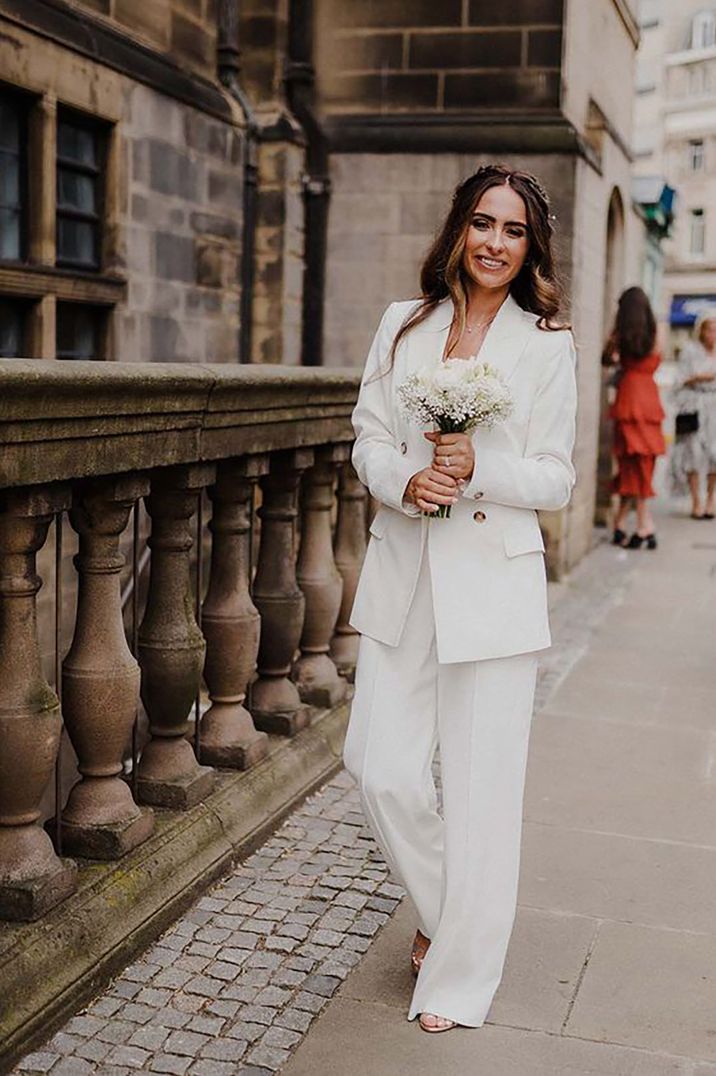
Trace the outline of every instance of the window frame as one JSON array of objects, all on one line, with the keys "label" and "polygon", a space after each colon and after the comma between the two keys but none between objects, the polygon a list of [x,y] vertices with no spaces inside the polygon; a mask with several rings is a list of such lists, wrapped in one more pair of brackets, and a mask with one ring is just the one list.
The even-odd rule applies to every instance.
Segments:
[{"label": "window frame", "polygon": [[34,304],[32,300],[4,294],[0,294],[0,309],[4,306],[15,309],[20,323],[20,346],[18,355],[3,355],[0,346],[0,360],[17,359],[27,358],[30,349],[31,326],[30,321]]},{"label": "window frame", "polygon": [[[705,49],[714,47],[716,44],[716,13],[704,10],[696,13],[693,17],[691,23],[691,36],[690,47],[693,49]],[[708,36],[709,40],[705,40]]]},{"label": "window frame", "polygon": [[[696,207],[689,210],[689,253],[692,258],[701,258],[705,256],[706,252],[706,214],[703,207]],[[698,243],[693,242],[696,236],[700,237]]]},{"label": "window frame", "polygon": [[[105,361],[108,357],[108,345],[112,311],[111,307],[103,304],[76,302],[69,300],[61,300],[56,303],[55,319],[56,341],[55,360],[60,361]],[[95,334],[96,353],[90,357],[69,353],[60,353],[59,340],[60,336],[59,327],[60,315],[70,307],[79,310],[83,309],[88,312],[95,322],[94,328]]]},{"label": "window frame", "polygon": [[[59,268],[75,272],[90,273],[101,273],[103,269],[104,238],[106,227],[106,172],[109,136],[107,125],[100,120],[67,106],[58,104],[55,161],[56,202],[55,207],[55,264]],[[94,213],[70,208],[61,209],[58,201],[60,188],[59,175],[62,166],[79,174],[92,176],[96,183],[96,208]],[[95,226],[92,264],[60,256],[59,236],[61,219],[90,223]],[[61,158],[59,147],[59,132],[61,123],[73,124],[79,129],[91,131],[95,139],[96,165],[92,166],[69,158]]]},{"label": "window frame", "polygon": [[25,93],[6,83],[0,81],[0,98],[4,98],[16,105],[18,116],[18,153],[19,215],[18,258],[0,258],[0,264],[14,266],[25,264],[28,260],[30,243],[29,228],[29,204],[30,200],[28,146],[30,101]]},{"label": "window frame", "polygon": [[697,139],[688,139],[688,161],[689,171],[693,173],[701,173],[705,171],[706,165],[706,146],[703,138]]}]

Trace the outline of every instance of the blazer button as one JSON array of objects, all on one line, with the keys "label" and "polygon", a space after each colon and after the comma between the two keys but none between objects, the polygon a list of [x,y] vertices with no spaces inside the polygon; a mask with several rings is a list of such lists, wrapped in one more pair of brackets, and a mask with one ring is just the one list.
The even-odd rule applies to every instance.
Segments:
[{"label": "blazer button", "polygon": [[401,454],[405,455],[407,452],[407,444],[404,440],[400,445],[400,450]]},{"label": "blazer button", "polygon": [[484,494],[482,491],[478,491],[474,493],[474,499],[478,499],[483,498]]},{"label": "blazer button", "polygon": [[473,515],[473,520],[478,523],[482,523],[482,522],[486,521],[487,517],[485,512],[481,511],[476,511]]}]

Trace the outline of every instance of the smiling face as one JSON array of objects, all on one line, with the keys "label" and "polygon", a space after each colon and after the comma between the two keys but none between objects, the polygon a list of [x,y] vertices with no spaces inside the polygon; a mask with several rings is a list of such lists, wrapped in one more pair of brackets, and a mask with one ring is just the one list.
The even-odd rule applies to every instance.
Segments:
[{"label": "smiling face", "polygon": [[504,288],[518,275],[523,266],[529,250],[529,237],[525,202],[507,183],[491,187],[482,194],[474,209],[463,255],[463,267],[469,278],[476,284],[487,289]]}]

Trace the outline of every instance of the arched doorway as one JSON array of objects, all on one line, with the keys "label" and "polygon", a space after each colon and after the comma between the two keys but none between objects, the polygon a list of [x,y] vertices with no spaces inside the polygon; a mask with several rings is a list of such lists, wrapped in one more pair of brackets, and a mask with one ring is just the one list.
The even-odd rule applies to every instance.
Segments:
[{"label": "arched doorway", "polygon": [[[622,198],[617,187],[612,190],[608,206],[606,232],[605,271],[602,318],[602,340],[605,340],[613,322],[619,295],[624,285],[624,210]],[[611,489],[613,468],[612,451],[612,431],[608,416],[608,409],[614,394],[609,384],[613,373],[604,368],[601,379],[599,442],[595,515],[596,526],[606,526],[611,505]]]}]

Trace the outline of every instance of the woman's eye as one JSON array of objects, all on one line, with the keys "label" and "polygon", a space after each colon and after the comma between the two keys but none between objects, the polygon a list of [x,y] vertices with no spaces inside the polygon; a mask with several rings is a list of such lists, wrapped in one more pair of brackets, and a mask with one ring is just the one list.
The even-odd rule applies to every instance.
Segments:
[{"label": "woman's eye", "polygon": [[483,219],[477,218],[473,219],[472,223],[475,228],[479,230],[487,230],[489,226],[488,222]]},{"label": "woman's eye", "polygon": [[516,239],[521,239],[525,238],[526,232],[520,229],[509,229],[507,234]]}]

